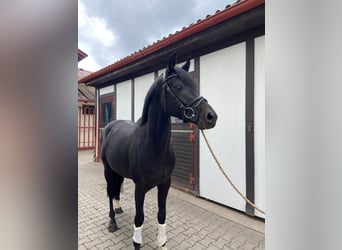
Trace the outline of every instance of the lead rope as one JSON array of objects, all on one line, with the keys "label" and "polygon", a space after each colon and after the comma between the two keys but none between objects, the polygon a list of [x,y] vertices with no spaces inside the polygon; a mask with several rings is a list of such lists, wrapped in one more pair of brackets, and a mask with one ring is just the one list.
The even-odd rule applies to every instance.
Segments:
[{"label": "lead rope", "polygon": [[240,192],[231,180],[227,174],[226,174],[217,158],[214,153],[208,141],[204,132],[204,130],[201,130],[201,132],[206,143],[211,154],[220,170],[230,184],[237,193],[250,205],[254,208],[261,213],[265,215],[265,212],[259,208],[245,196]]}]

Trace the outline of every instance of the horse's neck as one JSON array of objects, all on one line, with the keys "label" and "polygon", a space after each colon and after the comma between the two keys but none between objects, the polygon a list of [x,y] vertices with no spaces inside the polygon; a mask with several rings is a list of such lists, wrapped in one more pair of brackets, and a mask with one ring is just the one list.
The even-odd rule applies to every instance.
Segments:
[{"label": "horse's neck", "polygon": [[151,140],[151,143],[155,146],[162,151],[164,150],[168,150],[170,141],[171,127],[171,125],[170,116],[165,113],[161,107],[159,102],[155,99],[152,104],[149,108],[148,117],[146,124],[145,124],[148,136],[148,138],[145,138]]}]

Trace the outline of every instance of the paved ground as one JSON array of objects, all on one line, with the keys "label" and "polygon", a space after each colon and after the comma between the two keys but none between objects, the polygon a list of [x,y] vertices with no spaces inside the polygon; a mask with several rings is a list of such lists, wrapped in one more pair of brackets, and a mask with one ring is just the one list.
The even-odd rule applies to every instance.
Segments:
[{"label": "paved ground", "polygon": [[[199,250],[204,249],[213,249],[260,250],[265,248],[264,231],[264,223],[216,204],[171,188],[169,194],[167,204],[167,234],[168,238],[167,245],[168,249],[184,250],[189,249]],[[78,180],[78,249],[133,249],[132,241],[134,213],[134,188],[132,180],[125,180],[123,193],[121,197],[121,203],[124,213],[115,216],[120,229],[113,233],[108,233],[107,226],[109,221],[108,212],[108,199],[106,195],[106,186],[103,174],[103,165],[92,161],[91,151],[79,151]],[[152,189],[146,196],[144,209],[145,213],[145,219],[143,231],[143,242],[142,249],[158,249],[155,242],[157,227],[157,194],[156,189]]]}]

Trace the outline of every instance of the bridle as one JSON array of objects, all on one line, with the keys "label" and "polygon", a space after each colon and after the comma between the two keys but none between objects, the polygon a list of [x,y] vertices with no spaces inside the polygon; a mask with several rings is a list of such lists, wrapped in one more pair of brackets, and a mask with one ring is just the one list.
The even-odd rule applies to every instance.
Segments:
[{"label": "bridle", "polygon": [[[166,91],[170,94],[173,99],[179,104],[179,108],[182,112],[184,117],[185,118],[192,122],[197,122],[199,118],[199,113],[196,109],[200,104],[203,101],[207,102],[207,101],[204,97],[200,96],[198,96],[188,103],[187,104],[182,101],[174,92],[170,86],[169,87],[168,81],[173,78],[178,77],[178,75],[177,74],[173,74],[167,77],[166,77],[164,73],[163,78],[163,86],[165,98],[166,98]],[[167,102],[165,99],[165,111],[167,111]]]}]

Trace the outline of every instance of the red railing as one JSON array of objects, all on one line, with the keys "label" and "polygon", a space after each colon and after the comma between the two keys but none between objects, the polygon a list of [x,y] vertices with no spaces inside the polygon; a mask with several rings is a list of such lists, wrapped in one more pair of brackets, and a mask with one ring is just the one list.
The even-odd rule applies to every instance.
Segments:
[{"label": "red railing", "polygon": [[78,107],[78,149],[91,149],[95,148],[95,107],[90,105],[83,105],[82,107]]}]

